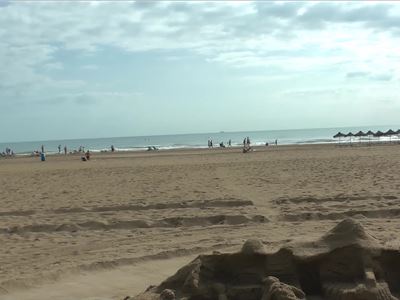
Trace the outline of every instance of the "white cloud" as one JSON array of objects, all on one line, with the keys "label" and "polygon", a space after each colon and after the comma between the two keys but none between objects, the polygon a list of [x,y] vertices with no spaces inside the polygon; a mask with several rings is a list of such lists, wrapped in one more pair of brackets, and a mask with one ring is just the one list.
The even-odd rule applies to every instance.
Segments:
[{"label": "white cloud", "polygon": [[[371,79],[381,80],[399,78],[395,70],[389,79],[388,69],[399,69],[400,51],[398,32],[399,8],[392,4],[331,2],[327,3],[287,2],[275,3],[261,2],[99,2],[38,2],[13,2],[0,8],[0,78],[2,95],[30,93],[37,93],[49,88],[56,90],[61,94],[71,89],[85,86],[83,81],[60,80],[50,77],[44,70],[62,70],[64,64],[55,56],[59,50],[75,50],[81,53],[95,52],[104,47],[113,47],[122,51],[185,50],[202,57],[207,61],[237,68],[259,68],[280,70],[284,73],[318,71],[333,68],[344,76],[353,72],[367,72]],[[87,70],[96,70],[98,66],[88,64],[81,67]],[[174,60],[180,55],[171,55]]]},{"label": "white cloud", "polygon": [[98,70],[99,68],[99,66],[90,64],[86,65],[81,66],[81,69],[88,70]]}]

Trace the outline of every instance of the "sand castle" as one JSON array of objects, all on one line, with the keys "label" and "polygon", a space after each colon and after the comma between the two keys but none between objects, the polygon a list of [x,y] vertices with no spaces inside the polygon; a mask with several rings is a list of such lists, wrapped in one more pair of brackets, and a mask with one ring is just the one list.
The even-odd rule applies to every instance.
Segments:
[{"label": "sand castle", "polygon": [[347,218],[317,241],[299,244],[287,245],[275,253],[268,254],[264,251],[261,241],[249,240],[243,246],[241,252],[235,253],[201,255],[187,265],[178,270],[176,274],[167,279],[158,286],[151,287],[141,295],[125,299],[143,300],[147,299],[230,300],[283,300],[308,299],[357,300],[396,300],[395,295],[400,293],[400,251],[381,247],[376,239],[368,234],[358,222]]}]

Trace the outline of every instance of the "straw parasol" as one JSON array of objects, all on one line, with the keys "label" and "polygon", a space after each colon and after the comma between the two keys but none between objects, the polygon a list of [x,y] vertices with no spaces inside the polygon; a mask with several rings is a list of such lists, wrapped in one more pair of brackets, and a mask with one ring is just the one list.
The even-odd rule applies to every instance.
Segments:
[{"label": "straw parasol", "polygon": [[358,132],[353,136],[358,137],[359,137],[359,141],[361,144],[361,137],[366,136],[366,134],[362,131],[361,130]]},{"label": "straw parasol", "polygon": [[341,138],[346,136],[346,135],[340,132],[339,132],[332,137],[334,138],[339,138],[339,143],[340,145]]},{"label": "straw parasol", "polygon": [[384,134],[384,133],[380,131],[377,131],[374,135],[374,137],[378,137],[379,138],[385,135]]},{"label": "straw parasol", "polygon": [[352,142],[352,137],[355,135],[351,132],[350,132],[344,136],[349,137],[350,137],[350,145]]},{"label": "straw parasol", "polygon": [[369,138],[369,143],[371,140],[371,136],[374,136],[374,131],[373,133],[370,129],[366,134]]},{"label": "straw parasol", "polygon": [[392,135],[394,135],[397,133],[391,129],[390,129],[384,133],[384,136],[389,136],[390,140],[391,143]]}]

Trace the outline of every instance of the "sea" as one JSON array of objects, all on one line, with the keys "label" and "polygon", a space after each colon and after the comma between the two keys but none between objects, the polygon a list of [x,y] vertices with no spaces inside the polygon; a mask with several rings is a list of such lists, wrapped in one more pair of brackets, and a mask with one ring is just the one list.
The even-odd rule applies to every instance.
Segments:
[{"label": "sea", "polygon": [[[276,140],[278,145],[313,144],[320,144],[339,143],[338,139],[332,138],[336,133],[341,132],[345,134],[349,132],[356,133],[360,130],[366,132],[369,130],[375,132],[379,130],[385,132],[390,129],[397,131],[400,127],[400,125],[392,126],[376,126],[354,127],[326,128],[281,130],[246,131],[238,132],[224,132],[185,134],[120,137],[96,138],[58,140],[15,142],[10,143],[0,142],[0,154],[7,148],[11,149],[16,155],[29,155],[36,151],[40,151],[43,144],[46,154],[55,154],[59,152],[58,147],[60,144],[62,152],[65,145],[69,153],[76,151],[81,147],[84,147],[85,151],[100,152],[110,151],[112,144],[116,151],[140,151],[147,150],[149,146],[160,150],[167,149],[194,148],[208,148],[208,140],[213,140],[213,147],[218,147],[222,141],[226,146],[230,139],[232,146],[239,146],[243,144],[243,139],[249,137],[252,145],[264,145],[267,143],[274,146]],[[353,137],[352,139],[348,138],[342,138],[340,143],[368,142],[372,139],[368,137],[361,138]],[[393,140],[400,141],[399,136],[392,136],[394,137],[371,138],[376,141],[384,141]]]}]

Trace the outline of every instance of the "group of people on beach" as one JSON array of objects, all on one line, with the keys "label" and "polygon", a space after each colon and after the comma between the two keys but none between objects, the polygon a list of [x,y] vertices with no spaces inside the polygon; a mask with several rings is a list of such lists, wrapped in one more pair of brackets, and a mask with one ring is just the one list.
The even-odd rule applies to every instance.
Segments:
[{"label": "group of people on beach", "polygon": [[[243,153],[246,153],[253,150],[251,146],[251,142],[249,137],[248,136],[243,139]],[[212,138],[208,139],[208,148],[213,148],[214,146]],[[219,147],[224,148],[226,148],[226,146],[223,141],[219,143]],[[230,148],[232,145],[232,141],[233,140],[229,139],[227,144]],[[272,142],[274,145],[278,145],[278,140],[276,139]],[[266,141],[265,146],[269,146],[269,143],[267,142]]]},{"label": "group of people on beach", "polygon": [[[208,141],[208,148],[212,148],[214,147],[213,142],[212,138],[211,140],[210,138]],[[219,147],[224,148],[226,148],[226,146],[222,140],[219,144]],[[227,143],[227,144],[230,148],[232,146],[232,142],[230,138]]]},{"label": "group of people on beach", "polygon": [[[85,151],[85,146],[79,146],[78,150],[73,150],[69,152],[67,151],[69,150],[65,144],[64,148],[60,143],[57,148],[58,148],[58,154],[65,154],[63,155],[72,154],[76,154],[81,153],[85,154],[80,158],[85,161],[90,160],[90,150]],[[250,138],[246,136],[243,140],[243,153],[247,152],[252,151]],[[34,156],[41,157],[42,160],[45,160],[45,146],[41,144],[40,150],[33,151],[31,155]],[[4,151],[0,153],[0,157],[11,157],[15,156],[15,152],[11,149],[7,147]],[[214,144],[211,138],[208,141],[208,148],[214,148]],[[227,148],[223,141],[219,143],[219,148]],[[153,146],[149,146],[147,150],[149,151],[155,150],[159,149]],[[110,147],[111,152],[115,152],[116,148],[112,144]],[[230,138],[227,143],[227,146],[230,147],[232,146],[232,141]],[[274,144],[277,145],[279,140],[275,139]],[[266,141],[265,146],[267,146],[270,144]],[[107,152],[107,150],[104,150],[100,152]]]},{"label": "group of people on beach", "polygon": [[12,149],[7,147],[8,148],[4,149],[6,150],[1,153],[0,154],[1,157],[14,157],[15,155],[14,151]]},{"label": "group of people on beach", "polygon": [[246,152],[252,151],[250,139],[251,138],[247,137],[245,139],[244,137],[243,144],[243,153],[248,153]]},{"label": "group of people on beach", "polygon": [[[69,152],[68,151],[66,144],[63,148],[61,144],[59,144],[57,148],[58,149],[58,153],[60,156],[63,152],[64,155],[70,154],[74,154],[83,153],[83,156],[81,156],[81,160],[84,161],[90,160],[90,152],[89,150],[85,151],[85,147],[83,146],[79,146],[78,150],[73,150]],[[41,144],[40,150],[34,150],[31,155],[31,156],[40,157],[41,161],[46,161],[46,155],[45,146]]]}]

